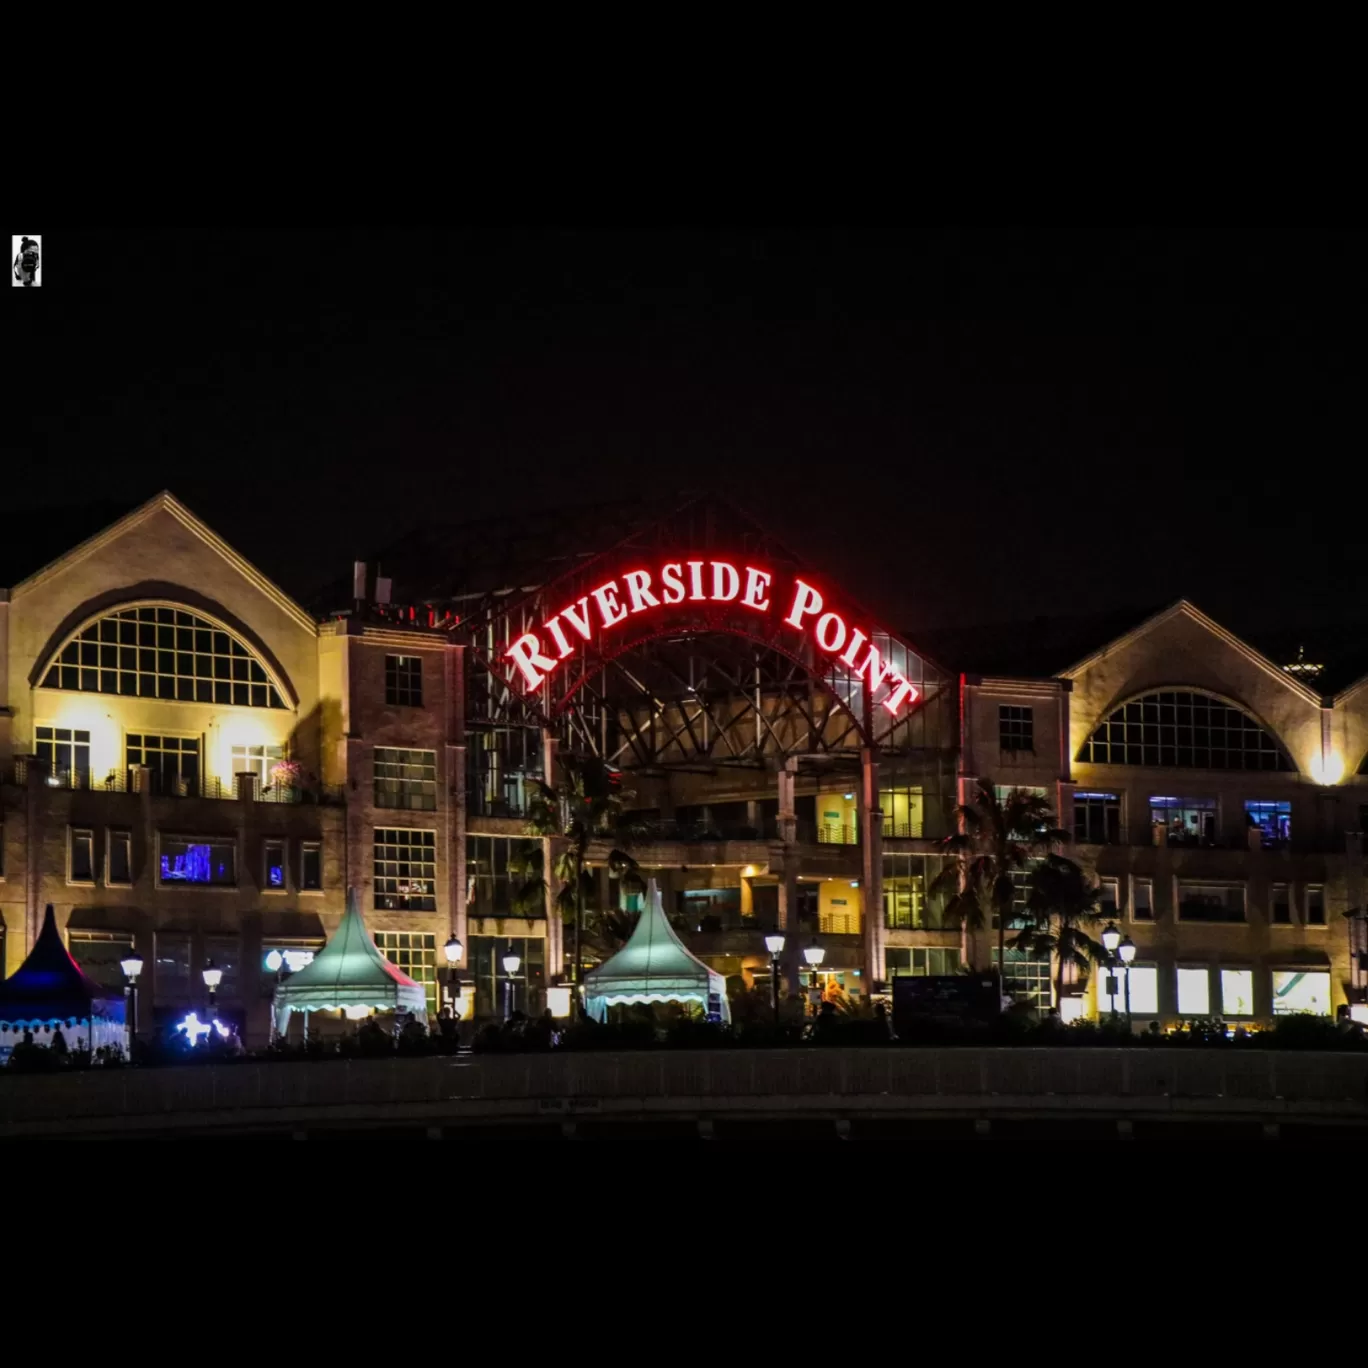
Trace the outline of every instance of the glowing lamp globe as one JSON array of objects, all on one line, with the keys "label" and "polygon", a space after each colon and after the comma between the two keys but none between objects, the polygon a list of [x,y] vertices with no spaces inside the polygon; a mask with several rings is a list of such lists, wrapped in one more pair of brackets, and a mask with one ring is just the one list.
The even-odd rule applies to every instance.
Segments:
[{"label": "glowing lamp globe", "polygon": [[284,957],[278,949],[273,949],[267,954],[265,962],[266,968],[271,972],[279,972],[284,962]]},{"label": "glowing lamp globe", "polygon": [[131,948],[128,955],[120,961],[121,969],[130,982],[135,983],[143,968],[144,960]]},{"label": "glowing lamp globe", "polygon": [[1105,949],[1110,955],[1115,953],[1121,941],[1121,933],[1113,923],[1109,923],[1102,933],[1100,938]]},{"label": "glowing lamp globe", "polygon": [[1137,948],[1131,939],[1127,936],[1118,946],[1118,953],[1120,958],[1123,963],[1129,965],[1134,959],[1137,952]]},{"label": "glowing lamp globe", "polygon": [[820,967],[825,957],[825,947],[814,944],[805,948],[803,952],[806,962],[814,968]]},{"label": "glowing lamp globe", "polygon": [[464,946],[461,940],[453,934],[444,945],[443,949],[446,960],[449,965],[456,965],[461,958]]},{"label": "glowing lamp globe", "polygon": [[214,966],[212,961],[208,961],[202,971],[202,975],[205,986],[211,989],[216,989],[220,985],[223,973],[222,969]]},{"label": "glowing lamp globe", "polygon": [[781,934],[770,934],[765,937],[765,944],[770,954],[773,958],[777,958],[782,953],[785,943],[785,937]]},{"label": "glowing lamp globe", "polygon": [[517,953],[511,952],[504,955],[502,959],[502,965],[505,972],[509,977],[516,975],[521,965],[521,957]]}]

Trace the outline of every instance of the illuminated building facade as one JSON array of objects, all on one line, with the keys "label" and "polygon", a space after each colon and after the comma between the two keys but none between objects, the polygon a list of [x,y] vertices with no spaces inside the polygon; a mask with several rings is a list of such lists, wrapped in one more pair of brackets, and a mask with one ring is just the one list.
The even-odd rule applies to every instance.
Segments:
[{"label": "illuminated building facade", "polygon": [[[439,1002],[449,935],[463,942],[457,973],[476,1015],[497,1016],[510,990],[503,955],[518,952],[511,1001],[535,1013],[567,975],[569,939],[556,917],[518,897],[520,856],[555,843],[527,833],[528,802],[559,753],[595,754],[619,772],[636,832],[632,850],[692,948],[737,989],[769,989],[768,931],[787,937],[779,971],[790,987],[807,979],[802,950],[820,942],[824,989],[860,999],[899,974],[944,974],[992,960],[996,936],[945,926],[932,887],[957,804],[978,778],[1045,790],[1138,951],[1131,977],[1132,1010],[1140,1021],[1210,1015],[1261,1021],[1288,1010],[1333,1010],[1364,990],[1343,914],[1363,906],[1361,832],[1368,795],[1368,681],[1326,699],[1308,665],[1283,670],[1183,603],[1071,665],[989,675],[952,674],[874,618],[735,508],[707,497],[659,513],[613,509],[412,537],[384,562],[410,610],[366,570],[310,612],[260,574],[171,496],[162,495],[0,592],[0,908],[6,973],[23,961],[49,902],[82,968],[112,983],[130,943],[144,956],[143,1027],[205,1004],[204,964],[224,969],[217,1005],[263,1044],[276,974],[304,962],[341,918],[350,885],[381,948]],[[1006,974],[1018,992],[1052,1002],[1052,967],[1010,955]],[[596,845],[590,855],[601,901],[631,906]],[[1062,1009],[1096,1012],[1103,976],[1095,974]]]}]

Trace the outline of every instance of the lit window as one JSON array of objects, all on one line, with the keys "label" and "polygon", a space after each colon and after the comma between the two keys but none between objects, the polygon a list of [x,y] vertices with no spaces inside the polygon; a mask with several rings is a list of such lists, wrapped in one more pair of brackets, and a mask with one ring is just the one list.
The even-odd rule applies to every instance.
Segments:
[{"label": "lit window", "polygon": [[435,811],[437,806],[436,789],[436,756],[433,750],[411,750],[376,747],[373,754],[374,807]]},{"label": "lit window", "polygon": [[1253,971],[1248,969],[1221,969],[1222,1013],[1227,1016],[1250,1016],[1254,1015],[1253,996]]},{"label": "lit window", "polygon": [[435,1014],[437,1009],[436,994],[437,983],[436,938],[434,933],[390,932],[375,932],[375,941],[381,952],[406,975],[425,988],[429,1013]]},{"label": "lit window", "polygon": [[387,655],[385,659],[386,701],[388,705],[419,707],[423,706],[422,675],[422,658],[394,655]]},{"label": "lit window", "polygon": [[127,885],[131,883],[131,833],[127,831],[111,830],[107,833],[108,845],[108,861],[107,882],[111,885]]},{"label": "lit window", "polygon": [[1210,976],[1207,967],[1200,968],[1181,968],[1177,969],[1178,1009],[1180,1014],[1187,1015],[1205,1016],[1210,1014]]},{"label": "lit window", "polygon": [[1210,695],[1189,691],[1161,691],[1134,699],[1114,711],[1095,731],[1079,752],[1079,761],[1103,764],[1236,770],[1294,771],[1295,767],[1275,738],[1250,715]]},{"label": "lit window", "polygon": [[282,891],[286,890],[286,843],[282,840],[271,840],[264,843],[264,868],[265,878],[264,887],[269,890]]},{"label": "lit window", "polygon": [[1120,844],[1120,796],[1110,793],[1080,792],[1075,794],[1074,808],[1075,840],[1081,844]]},{"label": "lit window", "polygon": [[[1017,1001],[1029,1003],[1042,1013],[1047,1012],[1053,1002],[1051,961],[1047,958],[1033,959],[1023,952],[1008,948],[1003,969],[1004,990]],[[994,945],[991,954],[995,966],[997,961],[997,949]]]},{"label": "lit window", "polygon": [[1273,884],[1270,890],[1270,899],[1271,919],[1274,925],[1291,925],[1291,902],[1288,884]]},{"label": "lit window", "polygon": [[126,737],[126,764],[130,771],[142,766],[151,767],[154,792],[167,796],[195,796],[199,793],[201,744],[199,738],[128,733]]},{"label": "lit window", "polygon": [[1308,886],[1306,890],[1306,924],[1310,926],[1326,926],[1325,900],[1324,889],[1319,886]]},{"label": "lit window", "polygon": [[436,871],[435,854],[435,831],[377,828],[374,833],[373,870],[374,907],[381,910],[435,910]]},{"label": "lit window", "polygon": [[1325,1016],[1330,1015],[1330,999],[1331,977],[1328,971],[1274,970],[1272,974],[1273,996],[1273,1011],[1275,1015],[1306,1013]]},{"label": "lit window", "polygon": [[1131,1011],[1133,1016],[1157,1016],[1159,1012],[1158,993],[1158,967],[1132,965],[1129,970]]},{"label": "lit window", "polygon": [[898,976],[952,976],[960,973],[961,961],[960,950],[952,947],[888,947],[886,951],[886,978],[891,979]]},{"label": "lit window", "polygon": [[1153,921],[1153,884],[1150,878],[1136,878],[1134,882],[1133,913],[1134,920]]},{"label": "lit window", "polygon": [[94,858],[93,831],[82,829],[70,829],[70,836],[68,881],[72,883],[89,884],[94,883]]},{"label": "lit window", "polygon": [[1165,829],[1168,845],[1210,846],[1216,844],[1217,832],[1217,804],[1215,798],[1191,798],[1167,796],[1151,796],[1150,801],[1150,813],[1152,826]]},{"label": "lit window", "polygon": [[[541,995],[545,981],[545,940],[540,938],[515,938],[472,936],[469,957],[476,988],[476,1016],[503,1015],[508,1007],[534,1015],[540,1012]],[[503,960],[509,949],[519,956],[519,968],[511,978],[503,968]]]},{"label": "lit window", "polygon": [[[540,842],[533,839],[471,835],[466,838],[466,869],[469,916],[506,916],[513,914],[529,917],[545,917],[544,896],[524,906],[516,906],[518,890],[540,876]],[[738,915],[740,888],[735,890]]]},{"label": "lit window", "polygon": [[317,891],[322,890],[321,844],[317,842],[304,842],[301,846],[300,857],[301,861],[300,878],[300,889],[306,891]]},{"label": "lit window", "polygon": [[106,616],[82,629],[62,647],[43,677],[41,687],[243,707],[284,708],[285,704],[262,663],[242,642],[219,626],[185,610],[166,606],[139,606]]},{"label": "lit window", "polygon": [[1000,750],[1010,753],[1027,752],[1034,753],[1033,720],[1033,710],[1030,706],[999,705],[999,718]]},{"label": "lit window", "polygon": [[1243,922],[1245,918],[1245,891],[1243,885],[1224,885],[1180,883],[1178,889],[1178,913],[1180,921],[1229,922]]},{"label": "lit window", "polygon": [[286,757],[283,745],[257,745],[234,745],[231,749],[231,764],[233,776],[247,772],[256,776],[256,793],[262,795],[270,783],[274,766]]},{"label": "lit window", "polygon": [[236,882],[235,845],[232,841],[162,836],[160,840],[159,861],[159,879],[162,884],[177,884],[209,886],[233,886]]},{"label": "lit window", "polygon": [[1244,805],[1248,827],[1261,829],[1263,848],[1275,848],[1286,844],[1290,839],[1290,800],[1246,800]]},{"label": "lit window", "polygon": [[65,787],[88,788],[90,783],[90,732],[85,730],[39,726],[35,730],[35,751],[38,758],[45,763],[51,779]]}]

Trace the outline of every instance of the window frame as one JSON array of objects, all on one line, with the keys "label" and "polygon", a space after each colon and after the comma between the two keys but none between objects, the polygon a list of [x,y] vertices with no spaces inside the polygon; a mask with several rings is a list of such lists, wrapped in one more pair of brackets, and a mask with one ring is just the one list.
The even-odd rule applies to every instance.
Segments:
[{"label": "window frame", "polygon": [[999,749],[1001,753],[1014,755],[1025,754],[1035,755],[1034,720],[1034,709],[1032,705],[1018,704],[998,704]]},{"label": "window frame", "polygon": [[[420,828],[385,826],[372,826],[372,908],[376,911],[399,911],[431,913],[438,911],[438,866],[437,831],[433,828]],[[427,893],[381,892],[380,883],[393,877],[397,883],[400,876],[381,873],[378,866],[382,863],[379,852],[382,846],[399,850],[417,850],[430,851],[431,859],[414,860],[411,853],[408,858],[385,860],[385,864],[431,866],[431,877],[409,875],[410,879],[417,878],[431,883],[431,891]],[[405,842],[380,841],[381,832],[423,836],[431,839],[420,842],[409,841]],[[431,906],[416,906],[411,900],[431,901]],[[393,905],[382,903],[381,898],[394,899]]]},{"label": "window frame", "polygon": [[[1295,903],[1294,886],[1292,882],[1276,882],[1270,884],[1267,908],[1268,919],[1270,926],[1291,926],[1295,924]],[[1285,907],[1287,914],[1285,918],[1279,918],[1276,914],[1276,909],[1280,906]],[[1278,889],[1283,890],[1284,898],[1280,905],[1276,896]]]},{"label": "window frame", "polygon": [[[1212,1017],[1211,972],[1211,964],[1177,963],[1174,968],[1175,1002],[1178,1016],[1200,1019]],[[1182,988],[1184,974],[1195,974],[1199,973],[1204,976],[1205,988],[1205,1007],[1200,1010],[1185,1009],[1182,1004],[1183,995]]]},{"label": "window frame", "polygon": [[[1249,892],[1247,883],[1237,880],[1188,878],[1174,876],[1174,900],[1175,922],[1198,925],[1249,925]],[[1233,889],[1241,893],[1241,914],[1240,918],[1224,917],[1196,917],[1183,915],[1184,898],[1183,893],[1185,889],[1221,889],[1226,896],[1225,908],[1229,909],[1229,895]]]},{"label": "window frame", "polygon": [[[104,881],[107,887],[121,888],[132,887],[134,882],[132,851],[132,829],[116,827],[106,827],[105,836]],[[115,844],[120,840],[126,842],[128,878],[120,880],[114,877],[113,868],[113,856]]]},{"label": "window frame", "polygon": [[[265,893],[279,895],[291,892],[290,885],[289,840],[285,837],[269,836],[262,839],[261,890]],[[279,865],[283,882],[279,885],[271,885],[270,880],[270,849],[277,845],[281,852]]]},{"label": "window frame", "polygon": [[[1328,925],[1328,913],[1325,884],[1307,883],[1302,886],[1302,925],[1308,929],[1325,930]],[[1320,903],[1320,921],[1311,921],[1312,894],[1318,894]]]},{"label": "window frame", "polygon": [[[154,885],[158,890],[169,889],[193,889],[206,892],[237,892],[241,882],[241,853],[237,836],[206,836],[201,833],[186,834],[179,832],[157,830],[154,866]],[[186,880],[164,881],[162,877],[163,844],[168,841],[190,845],[227,846],[233,850],[233,881],[229,883],[201,882]]]},{"label": "window frame", "polygon": [[[372,775],[372,807],[382,811],[404,811],[437,812],[439,803],[437,752],[434,748],[387,746],[374,745],[372,749],[371,765]],[[424,776],[417,778],[406,775],[382,779],[379,772],[381,765],[399,769],[422,769]],[[430,763],[380,757],[385,756],[430,756]],[[426,788],[408,790],[405,785],[430,786],[430,791]],[[430,804],[410,801],[415,798],[430,799]]]},{"label": "window frame", "polygon": [[[323,843],[321,839],[296,841],[299,848],[299,876],[297,892],[302,895],[321,895],[324,890]],[[309,887],[305,873],[305,858],[312,853],[316,853],[318,857],[318,887]]]},{"label": "window frame", "polygon": [[[1152,876],[1143,876],[1131,875],[1130,921],[1145,922],[1151,924],[1156,920],[1154,895],[1155,881]],[[1138,910],[1139,906],[1137,894],[1142,885],[1149,889],[1148,908],[1148,916],[1141,917]]]},{"label": "window frame", "polygon": [[[1123,805],[1123,794],[1087,790],[1080,793],[1076,791],[1073,798],[1073,816],[1074,838],[1076,844],[1119,845],[1124,843],[1124,830],[1122,821]],[[1096,813],[1101,819],[1101,840],[1094,839],[1093,822],[1089,820],[1080,825],[1080,810],[1088,814],[1089,818]],[[1115,840],[1111,839],[1109,816],[1115,811]]]},{"label": "window frame", "polygon": [[[68,824],[67,837],[66,884],[70,886],[87,887],[96,887],[98,869],[95,836],[95,828]],[[89,842],[89,865],[90,873],[88,878],[76,878],[75,873],[75,845],[78,837],[85,837]]]},{"label": "window frame", "polygon": [[[423,680],[423,658],[421,654],[406,655],[397,653],[386,653],[384,660],[386,706],[421,708],[425,707]],[[403,678],[407,667],[416,667],[417,687],[415,692],[411,678]],[[413,694],[417,697],[401,698],[400,694]],[[411,675],[414,671],[410,669],[406,672]]]}]

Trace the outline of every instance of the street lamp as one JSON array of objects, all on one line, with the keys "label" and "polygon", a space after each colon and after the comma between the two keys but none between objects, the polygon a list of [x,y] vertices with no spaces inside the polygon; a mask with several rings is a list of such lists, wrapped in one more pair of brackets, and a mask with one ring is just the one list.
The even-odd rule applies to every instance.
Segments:
[{"label": "street lamp", "polygon": [[202,977],[209,994],[209,1007],[211,1020],[214,1015],[215,994],[221,982],[223,971],[214,965],[212,959],[208,959],[202,971]]},{"label": "street lamp", "polygon": [[1131,1027],[1131,1006],[1129,984],[1130,967],[1138,949],[1128,935],[1119,944],[1118,953],[1124,967],[1125,1010],[1128,1031]]},{"label": "street lamp", "polygon": [[456,967],[462,956],[464,947],[462,941],[453,933],[444,945],[443,950],[449,971],[448,994],[454,1012],[454,1004],[458,995],[456,991],[457,977],[457,971]]},{"label": "street lamp", "polygon": [[137,953],[134,947],[130,946],[128,953],[119,963],[128,981],[127,992],[130,1004],[129,1017],[129,1055],[131,1060],[133,1047],[137,1033],[137,980],[144,966],[144,961]]},{"label": "street lamp", "polygon": [[502,958],[502,966],[506,975],[506,1002],[505,1021],[511,1017],[513,1008],[513,977],[517,974],[521,964],[521,957],[510,944],[509,948]]},{"label": "street lamp", "polygon": [[818,973],[825,956],[825,948],[814,942],[803,950],[804,957],[812,971],[813,1013],[814,1017],[818,1015],[818,1009],[820,1001],[820,991],[818,985]]},{"label": "street lamp", "polygon": [[1107,989],[1110,996],[1110,1010],[1113,1023],[1116,1019],[1116,980],[1115,967],[1116,953],[1121,941],[1121,933],[1114,923],[1109,923],[1102,932],[1100,939],[1108,957]]},{"label": "street lamp", "polygon": [[777,1026],[779,1019],[780,998],[779,983],[779,958],[784,948],[785,938],[783,934],[773,933],[765,936],[765,944],[771,956],[772,999],[774,1020]]}]

